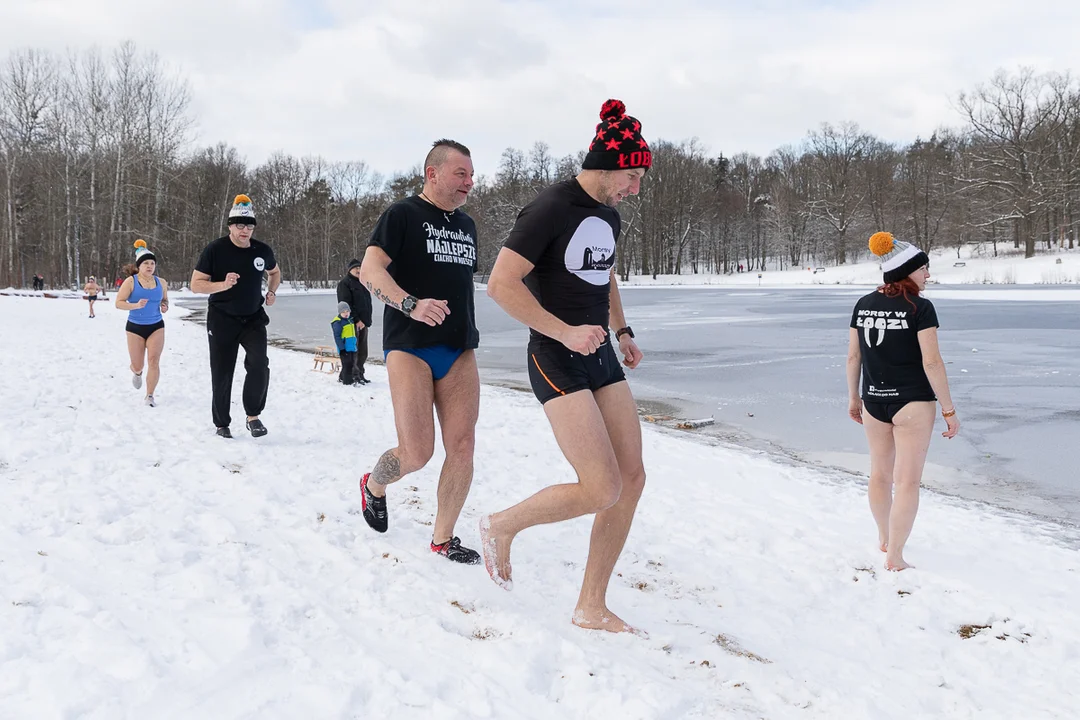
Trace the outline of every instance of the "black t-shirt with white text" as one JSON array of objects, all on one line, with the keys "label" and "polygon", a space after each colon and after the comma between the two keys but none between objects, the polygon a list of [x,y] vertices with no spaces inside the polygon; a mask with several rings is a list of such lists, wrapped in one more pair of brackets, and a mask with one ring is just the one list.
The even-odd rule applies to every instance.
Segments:
[{"label": "black t-shirt with white text", "polygon": [[227,236],[215,240],[208,244],[198,259],[195,270],[207,274],[214,283],[224,281],[230,272],[239,274],[238,282],[232,288],[209,295],[209,305],[214,309],[233,316],[244,317],[257,313],[263,304],[262,285],[264,273],[277,267],[276,259],[271,247],[262,241],[252,239],[248,248],[237,247]]},{"label": "black t-shirt with white text", "polygon": [[889,403],[936,400],[935,395],[924,370],[922,354],[918,339],[918,331],[939,326],[935,308],[928,299],[918,296],[899,296],[890,298],[877,290],[859,299],[854,309],[850,326],[858,330],[862,361],[862,381],[861,396],[864,401]]},{"label": "black t-shirt with white text", "polygon": [[463,349],[475,349],[479,343],[479,333],[476,326],[473,276],[477,266],[476,226],[472,218],[460,210],[446,212],[416,196],[393,203],[380,217],[369,244],[382,249],[392,259],[387,272],[404,291],[420,299],[430,298],[447,301],[450,313],[441,324],[433,327],[409,317],[388,305],[384,307],[383,330],[383,349],[411,349],[440,345]]},{"label": "black t-shirt with white text", "polygon": [[[571,326],[596,325],[607,328],[610,314],[610,271],[614,263],[616,243],[621,230],[621,219],[616,210],[593,199],[576,179],[554,183],[521,210],[505,244],[535,266],[523,281],[543,308]],[[552,340],[532,329],[529,342],[545,343]]]}]

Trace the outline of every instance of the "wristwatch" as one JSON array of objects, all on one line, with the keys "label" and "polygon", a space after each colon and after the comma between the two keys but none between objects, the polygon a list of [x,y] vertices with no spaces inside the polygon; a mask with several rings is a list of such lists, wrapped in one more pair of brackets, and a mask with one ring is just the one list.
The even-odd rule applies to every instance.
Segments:
[{"label": "wristwatch", "polygon": [[418,300],[415,296],[408,295],[401,301],[401,311],[408,316],[415,310]]},{"label": "wristwatch", "polygon": [[626,334],[630,336],[628,337],[635,338],[635,334],[630,326],[626,326],[616,331],[615,336],[616,341],[620,340],[622,335]]}]

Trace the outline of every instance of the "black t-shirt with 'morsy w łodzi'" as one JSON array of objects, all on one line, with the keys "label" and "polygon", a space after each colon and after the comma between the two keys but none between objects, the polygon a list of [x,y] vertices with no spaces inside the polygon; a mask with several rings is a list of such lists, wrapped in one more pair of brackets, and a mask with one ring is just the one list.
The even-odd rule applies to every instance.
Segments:
[{"label": "black t-shirt with 'morsy w \u0142odzi'", "polygon": [[854,309],[850,326],[858,330],[862,357],[862,400],[870,402],[895,403],[919,401],[935,401],[936,397],[923,368],[923,360],[917,332],[925,329],[939,327],[935,308],[928,299],[918,296],[899,296],[890,298],[877,290],[859,299]]},{"label": "black t-shirt with 'morsy w \u0142odzi'", "polygon": [[383,250],[390,257],[389,274],[404,291],[420,299],[430,298],[447,301],[450,313],[441,324],[433,327],[409,317],[388,305],[384,307],[383,330],[383,350],[411,349],[440,345],[463,349],[475,349],[479,343],[479,333],[476,326],[473,276],[477,266],[476,226],[472,218],[459,209],[447,213],[416,195],[394,203],[380,217],[369,244]]},{"label": "black t-shirt with 'morsy w \u0142odzi'", "polygon": [[[610,272],[614,263],[616,243],[621,230],[621,221],[617,210],[594,200],[575,179],[552,184],[521,210],[505,245],[532,263],[535,267],[523,280],[543,308],[571,326],[596,325],[607,328],[610,314]],[[553,342],[533,329],[530,335],[530,343]]]},{"label": "black t-shirt with 'morsy w \u0142odzi'", "polygon": [[262,284],[264,273],[277,267],[276,258],[270,246],[258,240],[251,239],[249,248],[237,247],[227,235],[208,244],[198,259],[195,270],[209,275],[212,282],[222,282],[230,272],[239,274],[238,282],[232,288],[210,295],[208,303],[211,308],[232,316],[243,317],[252,315],[259,311],[263,303]]}]

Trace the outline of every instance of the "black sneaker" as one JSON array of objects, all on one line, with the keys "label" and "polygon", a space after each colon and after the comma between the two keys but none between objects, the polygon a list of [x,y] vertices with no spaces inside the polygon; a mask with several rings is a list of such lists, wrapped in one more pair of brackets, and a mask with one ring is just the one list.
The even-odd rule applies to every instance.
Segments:
[{"label": "black sneaker", "polygon": [[233,437],[229,428],[230,427],[219,427],[216,431],[216,435],[224,438],[231,439]]},{"label": "black sneaker", "polygon": [[445,543],[438,545],[432,542],[430,546],[431,551],[441,555],[452,561],[464,564],[474,565],[480,563],[480,554],[476,551],[462,546],[459,538],[455,536]]},{"label": "black sneaker", "polygon": [[269,431],[257,417],[256,419],[247,421],[246,423],[246,427],[251,433],[252,437],[260,437],[265,436]]},{"label": "black sneaker", "polygon": [[388,532],[388,515],[385,497],[376,497],[366,488],[371,473],[367,473],[361,479],[360,486],[362,493],[362,504],[363,516],[368,525],[377,532],[382,533]]}]

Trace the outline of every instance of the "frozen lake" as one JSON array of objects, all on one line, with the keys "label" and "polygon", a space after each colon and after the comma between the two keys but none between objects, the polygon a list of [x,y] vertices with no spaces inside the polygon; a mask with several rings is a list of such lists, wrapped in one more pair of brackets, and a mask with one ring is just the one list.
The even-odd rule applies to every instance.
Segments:
[{"label": "frozen lake", "polygon": [[[700,433],[807,462],[862,472],[869,470],[863,430],[847,418],[844,370],[848,325],[855,300],[871,288],[846,287],[832,289],[622,288],[627,315],[646,358],[640,367],[628,375],[638,400],[667,404],[679,418],[715,417],[716,425]],[[1071,444],[1080,438],[1080,322],[1076,303],[1060,299],[1068,290],[1032,287],[953,286],[929,291],[942,324],[941,345],[962,427],[960,437],[948,442],[936,434],[930,452],[925,484],[950,493],[1073,522],[1080,522],[1080,495]],[[505,314],[480,290],[475,297],[482,342],[478,354],[483,381],[526,387],[525,358],[526,329]],[[271,335],[301,349],[331,342],[329,326],[336,304],[331,294],[283,295],[271,310]],[[381,308],[376,308],[370,355],[381,359]]]}]

